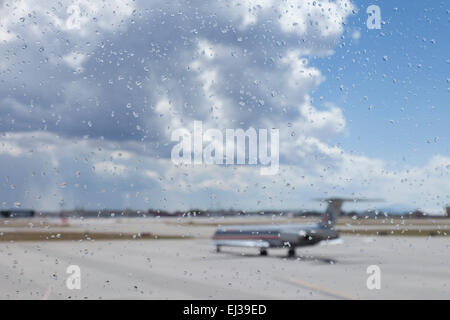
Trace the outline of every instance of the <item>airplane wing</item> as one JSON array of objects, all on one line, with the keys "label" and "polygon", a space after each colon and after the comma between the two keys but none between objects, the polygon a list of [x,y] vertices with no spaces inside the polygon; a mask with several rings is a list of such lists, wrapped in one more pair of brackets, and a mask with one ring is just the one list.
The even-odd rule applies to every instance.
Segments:
[{"label": "airplane wing", "polygon": [[269,242],[262,240],[215,240],[215,244],[218,246],[225,246],[244,247],[267,248],[269,247]]}]

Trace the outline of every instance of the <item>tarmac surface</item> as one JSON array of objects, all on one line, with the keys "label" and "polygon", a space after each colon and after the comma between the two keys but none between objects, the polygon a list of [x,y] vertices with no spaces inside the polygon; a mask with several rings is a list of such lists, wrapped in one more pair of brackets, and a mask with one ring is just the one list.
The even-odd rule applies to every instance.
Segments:
[{"label": "tarmac surface", "polygon": [[[446,237],[379,237],[343,236],[341,241],[297,249],[297,258],[287,259],[285,249],[270,249],[268,257],[259,256],[257,249],[245,248],[224,248],[223,252],[217,254],[211,241],[206,239],[160,240],[74,241],[0,242],[0,299],[7,299],[450,299],[450,239]],[[66,280],[71,275],[66,272],[69,265],[80,266],[81,289],[68,290]],[[377,265],[380,269],[381,289],[368,290],[366,283],[368,278],[367,267]]]}]

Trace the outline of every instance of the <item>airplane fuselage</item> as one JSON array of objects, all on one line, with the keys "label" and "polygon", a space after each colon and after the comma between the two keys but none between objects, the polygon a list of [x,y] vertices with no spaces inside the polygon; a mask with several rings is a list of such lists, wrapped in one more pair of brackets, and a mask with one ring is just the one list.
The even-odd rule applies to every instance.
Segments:
[{"label": "airplane fuselage", "polygon": [[236,225],[220,226],[216,231],[213,238],[215,242],[218,253],[223,246],[238,247],[249,247],[260,248],[260,255],[267,255],[267,248],[288,248],[288,256],[294,256],[296,247],[313,245],[324,240],[330,240],[339,238],[339,235],[335,228],[336,219],[342,214],[341,209],[343,202],[350,201],[374,201],[369,199],[343,198],[335,198],[317,199],[320,201],[324,201],[328,202],[328,206],[322,215],[321,221],[317,223],[303,224],[291,224],[277,225],[273,224],[257,225]]},{"label": "airplane fuselage", "polygon": [[263,248],[296,247],[311,245],[315,244],[323,240],[329,240],[338,238],[339,236],[336,230],[332,227],[325,227],[320,223],[315,224],[295,224],[262,226],[260,225],[250,225],[224,226],[217,229],[213,238],[217,246],[247,246]]}]

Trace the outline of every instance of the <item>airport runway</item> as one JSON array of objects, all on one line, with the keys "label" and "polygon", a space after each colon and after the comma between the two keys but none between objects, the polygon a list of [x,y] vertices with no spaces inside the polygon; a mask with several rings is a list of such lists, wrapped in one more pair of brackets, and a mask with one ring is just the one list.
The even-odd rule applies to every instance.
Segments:
[{"label": "airport runway", "polygon": [[[179,240],[78,241],[70,241],[0,243],[0,299],[239,299],[450,299],[450,242],[448,237],[371,237],[345,236],[341,244],[331,244],[297,249],[297,259],[285,259],[285,250],[270,250],[268,257],[260,257],[254,249],[230,249],[217,254],[211,243],[205,239]],[[66,268],[70,265],[78,265],[81,269],[81,290],[66,289]],[[378,265],[381,270],[381,290],[369,290],[366,285],[367,275],[366,270],[369,265]]]}]

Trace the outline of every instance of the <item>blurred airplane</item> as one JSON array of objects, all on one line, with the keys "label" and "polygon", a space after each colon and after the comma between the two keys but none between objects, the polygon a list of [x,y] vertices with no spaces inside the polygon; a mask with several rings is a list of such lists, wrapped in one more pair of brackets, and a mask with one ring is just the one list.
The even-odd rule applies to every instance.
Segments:
[{"label": "blurred airplane", "polygon": [[324,240],[330,240],[339,238],[339,234],[335,229],[335,224],[337,217],[341,215],[341,209],[343,202],[353,202],[378,201],[372,199],[328,198],[326,199],[317,199],[315,200],[328,202],[327,208],[322,216],[321,221],[317,223],[301,224],[267,225],[252,225],[222,226],[217,229],[213,237],[216,247],[218,253],[222,247],[254,247],[260,249],[260,255],[268,255],[267,248],[288,248],[288,257],[295,256],[295,251],[296,247],[307,246],[316,244]]}]

